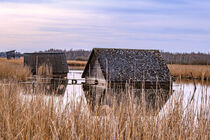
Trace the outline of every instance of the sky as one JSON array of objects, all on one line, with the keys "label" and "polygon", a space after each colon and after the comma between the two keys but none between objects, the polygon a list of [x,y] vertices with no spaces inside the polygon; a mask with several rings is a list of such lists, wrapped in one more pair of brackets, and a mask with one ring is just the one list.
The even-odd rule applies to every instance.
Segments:
[{"label": "sky", "polygon": [[15,49],[21,52],[31,52],[50,49],[50,48],[59,49],[81,49],[90,50],[93,48],[120,48],[143,49],[156,49],[169,52],[199,52],[210,53],[210,0],[123,0],[0,0],[0,52]]}]

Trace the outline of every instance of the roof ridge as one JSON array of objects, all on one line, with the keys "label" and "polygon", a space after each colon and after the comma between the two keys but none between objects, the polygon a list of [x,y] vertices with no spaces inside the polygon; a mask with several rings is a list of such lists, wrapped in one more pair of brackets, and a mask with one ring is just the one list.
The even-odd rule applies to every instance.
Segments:
[{"label": "roof ridge", "polygon": [[131,51],[150,51],[161,52],[159,50],[151,49],[135,49],[121,48],[93,48],[93,50],[118,50]]},{"label": "roof ridge", "polygon": [[33,55],[38,54],[66,54],[63,52],[36,52],[32,53],[23,53],[26,54],[30,54],[32,55],[35,54]]}]

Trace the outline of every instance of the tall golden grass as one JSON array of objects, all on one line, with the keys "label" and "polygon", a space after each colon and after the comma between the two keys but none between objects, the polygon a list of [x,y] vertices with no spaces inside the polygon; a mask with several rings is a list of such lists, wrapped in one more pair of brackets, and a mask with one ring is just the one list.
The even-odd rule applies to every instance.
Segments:
[{"label": "tall golden grass", "polygon": [[24,60],[24,58],[22,56],[21,58],[15,59],[14,59],[0,58],[0,62],[10,62],[12,64],[23,64]]},{"label": "tall golden grass", "polygon": [[[64,104],[62,100],[57,101],[54,96],[48,96],[48,100],[46,100],[45,92],[40,90],[40,95],[25,95],[21,94],[22,90],[22,86],[17,84],[0,85],[0,139],[60,139],[130,139],[204,139],[208,140],[210,136],[210,120],[205,116],[209,115],[203,107],[206,106],[207,102],[202,102],[201,113],[197,114],[193,107],[191,108],[183,108],[182,103],[182,98],[176,101],[175,106],[171,105],[165,114],[155,116],[156,113],[152,109],[148,110],[144,105],[139,103],[127,93],[122,94],[128,95],[120,101],[120,104],[115,103],[112,107],[103,107],[92,112],[84,111],[84,102],[72,102],[68,104]],[[23,66],[22,62],[14,60],[0,60],[0,78],[15,79],[23,79],[29,75],[30,73],[28,68]]]},{"label": "tall golden grass", "polygon": [[67,64],[71,66],[85,66],[87,62],[88,61],[81,61],[71,60],[67,60]]},{"label": "tall golden grass", "polygon": [[13,59],[9,60],[2,58],[0,60],[0,78],[1,80],[4,79],[22,80],[24,80],[31,75],[30,69],[28,67],[24,66],[23,62],[23,58],[19,59]]},{"label": "tall golden grass", "polygon": [[83,139],[87,140],[100,139],[143,139],[147,140],[152,139],[197,139],[208,140],[210,135],[210,120],[203,115],[204,114],[197,115],[193,108],[185,110],[182,106],[181,99],[176,101],[175,106],[171,106],[167,113],[159,116],[153,116],[153,111],[149,112],[143,105],[139,105],[133,98],[124,98],[127,100],[121,100],[121,103],[113,105],[105,116],[100,116],[101,112],[97,110],[93,113],[87,113],[82,110],[83,102],[68,104],[62,107],[62,99],[59,103],[60,105],[56,104],[53,95],[47,102],[43,95],[32,96],[28,99],[24,99],[24,95],[20,95],[21,88],[17,85],[8,85],[6,86],[0,86],[0,139],[13,139],[11,140],[20,139],[63,139],[61,140],[70,139]]},{"label": "tall golden grass", "polygon": [[[210,79],[210,66],[204,65],[186,65],[172,64],[168,64],[169,69],[172,75],[177,77],[184,78],[188,78],[192,76],[191,73],[192,73],[194,78],[201,79]],[[88,61],[81,61],[71,60],[67,60],[67,63],[69,67],[69,69],[74,70],[82,70],[84,69],[87,62]],[[23,65],[23,58],[18,59],[14,59],[8,60],[5,58],[0,58],[0,63],[14,64],[15,66],[19,65]]]},{"label": "tall golden grass", "polygon": [[47,64],[42,64],[38,69],[38,73],[37,74],[41,76],[52,76],[53,73],[52,66],[51,66]]},{"label": "tall golden grass", "polygon": [[[171,64],[173,65],[168,65],[169,68],[172,75],[174,76],[186,78],[192,77],[193,74],[194,79],[195,78],[202,79],[206,78],[204,79],[210,79],[210,66],[204,65],[181,65]],[[191,74],[192,72],[192,75]]]},{"label": "tall golden grass", "polygon": [[81,61],[71,60],[67,60],[67,63],[70,70],[83,70],[84,69],[87,62],[88,61]]}]

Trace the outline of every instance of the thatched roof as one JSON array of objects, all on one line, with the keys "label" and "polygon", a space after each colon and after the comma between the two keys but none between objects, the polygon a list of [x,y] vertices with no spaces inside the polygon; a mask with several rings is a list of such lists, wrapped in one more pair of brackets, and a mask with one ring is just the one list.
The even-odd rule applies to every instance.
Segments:
[{"label": "thatched roof", "polygon": [[168,68],[161,56],[159,51],[157,50],[146,50],[124,49],[110,49],[94,48],[89,58],[89,60],[83,73],[82,77],[85,78],[86,74],[88,77],[89,70],[91,66],[93,61],[98,59],[99,62],[104,76],[106,80],[111,81],[117,82],[126,81],[130,80],[134,82],[139,82],[143,81],[148,82],[156,82],[158,78],[159,83],[160,82],[166,82],[170,81],[170,73]]},{"label": "thatched roof", "polygon": [[39,67],[44,64],[50,64],[48,65],[52,66],[52,71],[54,75],[61,74],[67,74],[68,72],[68,67],[65,54],[63,53],[25,53],[24,56],[24,64],[29,66],[30,67],[33,74],[36,74],[36,67]]}]

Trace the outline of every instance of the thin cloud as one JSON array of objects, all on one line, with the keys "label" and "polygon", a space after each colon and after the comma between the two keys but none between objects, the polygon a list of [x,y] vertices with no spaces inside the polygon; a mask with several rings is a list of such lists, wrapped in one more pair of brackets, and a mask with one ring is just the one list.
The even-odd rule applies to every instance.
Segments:
[{"label": "thin cloud", "polygon": [[21,1],[0,2],[0,17],[1,21],[0,26],[0,48],[3,50],[17,48],[22,51],[34,51],[52,48],[60,48],[64,49],[75,48],[81,48],[90,49],[93,47],[108,47],[127,48],[132,46],[132,48],[157,49],[168,51],[200,51],[209,52],[210,39],[210,18],[209,20],[210,13],[207,9],[209,8],[210,2],[201,2],[183,1],[169,2],[164,0],[154,1],[134,1],[90,1],[68,1],[61,0],[28,2],[23,0]]}]

